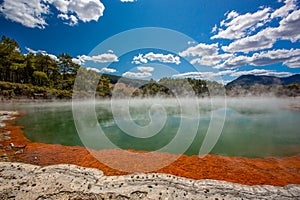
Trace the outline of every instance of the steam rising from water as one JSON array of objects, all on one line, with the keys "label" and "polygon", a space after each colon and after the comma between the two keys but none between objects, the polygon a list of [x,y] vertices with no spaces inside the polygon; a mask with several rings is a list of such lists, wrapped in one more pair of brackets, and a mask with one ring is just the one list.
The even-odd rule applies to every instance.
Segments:
[{"label": "steam rising from water", "polygon": [[[290,108],[300,109],[299,99],[295,98],[280,99],[272,98],[227,98],[227,107],[224,109],[223,99],[216,98],[212,99],[166,99],[156,98],[152,99],[130,99],[126,112],[121,109],[128,100],[117,100],[112,104],[111,100],[73,102],[82,108],[79,113],[81,117],[79,123],[83,131],[81,132],[87,141],[83,144],[77,134],[72,116],[71,103],[55,103],[24,105],[15,106],[10,109],[22,109],[28,112],[17,124],[25,126],[25,133],[28,138],[33,141],[49,143],[58,143],[66,145],[84,145],[88,143],[88,148],[99,149],[115,148],[167,152],[177,154],[184,153],[190,155],[200,154],[205,150],[215,154],[252,157],[279,156],[285,156],[299,154],[300,140],[299,130],[300,112]],[[225,124],[215,146],[211,150],[206,143],[213,142],[219,136],[216,127],[220,126],[224,112],[226,112]],[[117,125],[116,118],[125,126],[128,121],[143,130],[132,133],[130,128],[124,130]],[[151,164],[151,153],[137,154],[131,152],[132,156],[143,155]],[[103,133],[99,140],[99,131],[101,127]],[[131,169],[117,166],[126,171]],[[169,163],[162,162],[162,166]],[[6,105],[4,109],[9,109]],[[114,114],[112,109],[116,109]]]}]

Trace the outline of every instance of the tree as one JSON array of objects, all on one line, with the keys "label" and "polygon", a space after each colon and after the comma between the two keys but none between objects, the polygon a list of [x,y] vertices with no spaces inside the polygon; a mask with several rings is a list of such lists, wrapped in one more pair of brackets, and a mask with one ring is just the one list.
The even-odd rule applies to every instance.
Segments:
[{"label": "tree", "polygon": [[47,80],[51,87],[57,83],[59,75],[59,70],[56,61],[55,61],[49,57],[51,56],[40,54],[39,54],[35,56],[35,63],[34,67],[36,71],[37,70],[46,74],[48,78],[48,80]]},{"label": "tree", "polygon": [[24,60],[25,64],[23,77],[21,81],[23,83],[33,83],[34,77],[33,78],[33,73],[35,70],[35,55],[32,53],[30,53],[26,55]]},{"label": "tree", "polygon": [[40,86],[48,86],[49,84],[49,79],[46,73],[41,71],[34,71],[33,76],[35,80],[35,83]]},{"label": "tree", "polygon": [[68,78],[66,77],[74,75],[73,76],[77,74],[77,70],[78,70],[80,66],[72,61],[72,57],[68,54],[63,53],[58,56],[58,63],[59,71],[62,75],[63,76],[63,80],[67,80],[65,79]]},{"label": "tree", "polygon": [[[16,71],[24,66],[22,64],[23,56],[20,52],[18,43],[14,40],[3,36],[2,37],[0,44],[0,80],[7,81],[14,81],[15,75]],[[12,73],[13,71],[14,75]]]}]

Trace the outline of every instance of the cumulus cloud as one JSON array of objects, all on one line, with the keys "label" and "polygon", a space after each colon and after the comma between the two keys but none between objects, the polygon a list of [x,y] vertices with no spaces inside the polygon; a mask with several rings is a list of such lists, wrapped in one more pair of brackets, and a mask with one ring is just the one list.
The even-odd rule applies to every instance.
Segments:
[{"label": "cumulus cloud", "polygon": [[47,15],[51,14],[50,9],[50,5],[57,9],[59,12],[57,16],[60,19],[64,20],[66,24],[73,26],[77,24],[79,20],[84,22],[88,22],[93,20],[97,21],[103,14],[105,8],[103,4],[98,0],[71,0],[73,1],[65,0],[29,0],[31,1],[23,0],[14,1],[8,0],[4,0],[0,7],[0,11],[6,19],[16,22],[20,23],[27,27],[44,29],[48,25],[46,21]]},{"label": "cumulus cloud", "polygon": [[43,29],[48,25],[45,19],[45,15],[49,14],[49,6],[42,1],[38,0],[20,0],[16,1],[8,0],[4,0],[2,4],[0,6],[0,11],[6,19],[8,19],[12,21],[20,23],[26,27]]},{"label": "cumulus cloud", "polygon": [[72,15],[62,14],[62,13],[57,16],[57,17],[65,21],[66,21],[68,22],[63,22],[66,24],[72,26],[74,26],[78,24],[78,18],[77,20],[76,16]]},{"label": "cumulus cloud", "polygon": [[102,53],[104,54],[100,54],[95,56],[89,56],[85,55],[77,56],[77,58],[73,60],[77,60],[75,62],[85,63],[83,62],[88,61],[92,61],[100,63],[114,62],[118,62],[119,61],[117,56],[115,54],[111,53]]},{"label": "cumulus cloud", "polygon": [[[276,39],[268,37],[265,33],[265,31],[262,31],[255,35],[243,38],[235,41],[231,43],[227,46],[223,46],[222,49],[226,52],[240,52],[247,53],[251,51],[255,51],[263,49],[272,48],[274,43],[276,42]],[[267,27],[266,31],[268,29]]]},{"label": "cumulus cloud", "polygon": [[[224,30],[220,30],[218,34],[211,37],[213,39],[218,38],[237,39],[231,43],[227,46],[223,46],[222,49],[227,52],[237,52],[248,53],[252,51],[264,50],[273,47],[276,41],[281,40],[289,40],[292,42],[296,42],[300,40],[300,29],[297,27],[300,27],[300,10],[297,10],[298,8],[295,0],[286,0],[284,5],[272,12],[269,8],[265,8],[265,15],[268,18],[262,18],[263,22],[257,21],[256,25],[251,27],[251,32],[243,31],[243,29],[232,29],[234,19],[239,18],[241,15],[237,17],[233,17],[233,19],[227,23],[224,21],[220,23],[225,25],[223,26],[228,26],[228,28]],[[273,20],[275,18],[280,18],[279,26],[275,27],[268,27],[261,30],[250,36],[249,33],[254,32],[266,22]],[[255,13],[262,12],[262,10]],[[238,35],[239,37],[233,36]],[[243,33],[248,33],[247,35]],[[244,16],[248,14],[242,15]]]},{"label": "cumulus cloud", "polygon": [[192,72],[189,72],[178,74],[173,75],[174,78],[187,78],[204,79],[211,79],[217,77],[223,76],[229,74],[236,72],[232,70],[223,70],[225,71],[211,72],[213,71],[204,72],[200,72],[196,71]]},{"label": "cumulus cloud", "polygon": [[291,50],[283,49],[280,49],[276,50],[272,50],[255,53],[251,56],[245,56],[243,55],[239,56],[235,56],[230,58],[224,62],[214,67],[217,68],[237,68],[246,65],[260,66],[264,66],[279,63],[281,63],[291,68],[299,68],[300,66],[300,49],[289,49]]},{"label": "cumulus cloud", "polygon": [[222,47],[223,50],[229,52],[240,52],[247,53],[251,51],[264,50],[262,49],[272,48],[275,42],[280,39],[283,40],[289,40],[293,42],[300,40],[300,10],[296,10],[280,21],[279,27],[269,27],[261,31],[254,35],[237,40],[231,43],[227,46]]},{"label": "cumulus cloud", "polygon": [[93,71],[99,73],[100,73],[100,70],[96,68],[88,67],[86,67],[86,70]]},{"label": "cumulus cloud", "polygon": [[292,73],[288,72],[280,72],[272,70],[260,69],[252,69],[254,70],[246,71],[240,71],[232,73],[231,74],[230,76],[234,76],[238,77],[236,76],[247,75],[258,75],[275,76],[282,77],[294,75]]},{"label": "cumulus cloud", "polygon": [[139,54],[138,56],[134,56],[132,63],[137,64],[147,63],[148,61],[146,58],[145,59],[143,54]]},{"label": "cumulus cloud", "polygon": [[81,65],[82,63],[82,61],[78,58],[72,58],[72,62],[74,62],[76,64]]},{"label": "cumulus cloud", "polygon": [[285,3],[285,5],[281,7],[280,8],[275,10],[271,15],[271,18],[284,17],[285,17],[292,11],[297,9],[296,0],[286,0]]},{"label": "cumulus cloud", "polygon": [[224,62],[218,65],[217,65],[213,67],[217,69],[226,68],[236,68],[249,64],[250,57],[246,56],[242,56],[244,55],[240,56],[235,56],[228,59]]},{"label": "cumulus cloud", "polygon": [[227,16],[226,20],[221,21],[220,25],[221,27],[216,35],[212,36],[211,39],[223,38],[224,39],[236,39],[244,37],[251,29],[256,28],[265,24],[269,19],[270,13],[269,13],[271,9],[269,8],[265,8],[252,13],[248,13],[241,15],[234,11],[232,11],[226,14]]},{"label": "cumulus cloud", "polygon": [[138,67],[137,66],[137,70],[140,72],[126,72],[121,75],[128,77],[140,78],[144,78],[151,77],[152,75],[152,73],[150,72],[154,71],[154,68],[153,67],[142,66]]},{"label": "cumulus cloud", "polygon": [[107,68],[105,67],[99,70],[99,69],[91,67],[86,67],[87,70],[96,71],[94,72],[101,73],[113,73],[117,71],[116,69],[111,68]]},{"label": "cumulus cloud", "polygon": [[123,73],[123,76],[138,78],[146,78],[152,76],[152,74],[148,72],[127,72]]},{"label": "cumulus cloud", "polygon": [[291,68],[299,68],[300,66],[300,49],[292,49],[288,50],[284,49],[280,49],[278,50],[273,50],[265,52],[255,53],[251,58],[251,64],[256,66],[267,65],[271,64],[280,63],[280,62],[287,66]]},{"label": "cumulus cloud", "polygon": [[204,56],[215,55],[217,54],[219,49],[218,47],[218,43],[210,44],[201,43],[195,46],[190,47],[187,49],[179,53],[179,55],[183,57],[192,56]]},{"label": "cumulus cloud", "polygon": [[192,59],[190,62],[192,64],[196,64],[196,63],[207,66],[214,66],[221,63],[222,62],[234,56],[232,55],[234,54],[218,54],[216,55],[206,56],[199,58]]},{"label": "cumulus cloud", "polygon": [[154,71],[154,68],[152,67],[139,66],[138,68],[137,66],[137,70],[141,71],[142,72],[150,72]]},{"label": "cumulus cloud", "polygon": [[56,56],[52,54],[50,54],[43,50],[34,50],[28,47],[25,47],[25,48],[28,52],[29,53],[33,53],[34,55],[39,54],[46,55],[50,57],[52,59],[56,61],[58,61],[58,60],[57,56]]},{"label": "cumulus cloud", "polygon": [[197,63],[203,65],[210,66],[214,66],[233,56],[232,54],[228,53],[219,54],[219,50],[218,43],[211,44],[207,44],[201,43],[191,47],[179,53],[180,56],[187,57],[195,57],[190,62],[191,64],[195,64]]},{"label": "cumulus cloud", "polygon": [[[226,18],[220,24],[229,28],[236,27],[240,27],[235,31],[238,31],[239,37],[221,37],[220,34],[226,34],[219,32],[216,37],[231,39],[234,40],[226,46],[222,46],[221,51],[218,47],[218,43],[212,44],[199,44],[189,48],[184,51],[179,53],[182,56],[191,56],[196,57],[189,61],[193,64],[197,63],[203,65],[212,66],[213,68],[222,69],[220,68],[229,69],[236,68],[248,65],[257,66],[263,66],[280,63],[291,68],[300,68],[300,57],[299,53],[300,49],[272,49],[278,40],[289,40],[292,42],[296,42],[300,40],[300,12],[294,0],[285,0],[285,4],[281,7],[275,10],[271,10],[270,8],[259,8],[262,9],[252,14],[239,15],[236,11],[232,11],[225,14]],[[260,27],[266,22],[274,19],[275,18],[279,18],[277,27]],[[245,19],[245,15],[249,17],[247,26],[244,24],[237,24],[241,19]],[[257,16],[261,16],[264,22],[260,22]],[[256,23],[262,23],[259,25],[254,25],[253,23],[257,18]],[[249,32],[247,29],[253,29]],[[260,28],[256,31],[259,26]]]},{"label": "cumulus cloud", "polygon": [[54,5],[56,9],[60,11],[62,13],[68,15],[73,14],[74,17],[75,15],[80,20],[84,22],[88,22],[93,20],[96,21],[102,16],[105,8],[103,4],[98,0],[74,0],[70,1],[66,0],[47,0],[47,2]]},{"label": "cumulus cloud", "polygon": [[293,42],[300,40],[300,10],[296,10],[291,13],[285,18],[280,21],[280,23],[279,27],[275,28],[271,28],[264,32],[271,38],[276,39],[278,39],[289,40]]},{"label": "cumulus cloud", "polygon": [[211,33],[216,33],[218,29],[217,25],[215,24],[211,31]]},{"label": "cumulus cloud", "polygon": [[101,69],[100,72],[105,73],[113,73],[118,71],[116,69],[104,67],[104,68]]},{"label": "cumulus cloud", "polygon": [[166,55],[159,53],[156,54],[152,52],[150,52],[144,55],[142,54],[137,55],[139,56],[134,56],[132,63],[137,64],[144,64],[149,62],[150,61],[157,61],[165,63],[173,63],[177,64],[177,65],[181,63],[180,58],[180,57],[172,55],[173,54],[166,54]]}]

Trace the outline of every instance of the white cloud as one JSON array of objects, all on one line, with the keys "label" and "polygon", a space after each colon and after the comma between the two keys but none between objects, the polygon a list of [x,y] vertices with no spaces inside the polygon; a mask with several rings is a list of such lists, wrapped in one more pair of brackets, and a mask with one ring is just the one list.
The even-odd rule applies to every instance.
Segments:
[{"label": "white cloud", "polygon": [[269,27],[263,30],[252,36],[246,37],[239,40],[233,42],[227,46],[222,47],[223,50],[229,52],[242,52],[247,53],[251,51],[255,51],[264,49],[268,48],[272,48],[275,42],[280,39],[283,40],[289,40],[293,42],[297,42],[300,38],[300,10],[296,10],[288,15],[288,16],[280,21],[279,27]]},{"label": "white cloud", "polygon": [[71,0],[73,1],[65,0],[20,0],[16,1],[10,0],[4,0],[0,7],[0,11],[4,16],[5,18],[22,24],[27,27],[44,29],[48,25],[46,21],[47,16],[53,13],[50,10],[50,5],[54,6],[59,12],[57,17],[65,21],[66,24],[73,26],[77,24],[79,19],[84,22],[88,22],[93,20],[97,21],[103,14],[105,8],[103,4],[98,0]]},{"label": "white cloud", "polygon": [[50,54],[43,50],[34,50],[28,47],[25,47],[25,48],[29,53],[33,53],[34,55],[38,54],[47,55],[48,56],[55,61],[59,61],[58,60],[57,56],[56,56],[52,54]]},{"label": "white cloud", "polygon": [[217,77],[223,76],[229,74],[236,72],[232,70],[223,70],[225,71],[211,72],[212,71],[206,72],[189,72],[178,74],[173,75],[173,77],[178,78],[188,78],[203,79],[211,79]]},{"label": "white cloud", "polygon": [[236,11],[232,10],[234,11],[229,12],[226,14],[227,16],[226,20],[230,20],[230,19],[238,17],[239,15]]},{"label": "white cloud", "polygon": [[86,70],[93,71],[99,73],[100,73],[100,70],[96,68],[88,67],[87,66]]},{"label": "white cloud", "polygon": [[240,71],[232,73],[230,76],[234,76],[251,75],[260,75],[260,76],[264,75],[269,76],[273,76],[282,77],[294,75],[292,73],[288,72],[278,72],[273,70],[257,69],[253,69],[255,70],[245,71]]},{"label": "white cloud", "polygon": [[78,24],[78,18],[77,20],[76,16],[72,15],[62,14],[62,13],[57,16],[57,17],[63,20],[68,21],[66,22],[64,23],[71,26],[74,26]]},{"label": "white cloud", "polygon": [[[227,46],[223,46],[222,49],[227,52],[239,52],[248,53],[252,51],[264,50],[265,49],[272,48],[276,41],[281,40],[289,40],[292,42],[296,42],[300,40],[300,10],[297,10],[298,8],[295,0],[285,0],[285,4],[271,13],[270,7],[256,12],[256,17],[261,16],[261,20],[257,19],[256,24],[249,27],[250,32],[244,29],[237,24],[238,20],[235,19],[242,17],[240,16],[246,17],[249,13],[235,17],[236,15],[234,10],[234,14],[228,13],[225,21],[221,22],[224,26],[228,26],[225,30],[221,30],[218,34],[211,37],[213,39],[217,38],[238,39],[231,43]],[[249,33],[257,31],[257,28],[262,26],[266,23],[274,19],[275,18],[280,18],[279,26],[275,27],[268,27],[258,31],[258,32],[253,35],[249,35]],[[251,20],[255,21],[252,15]],[[229,22],[225,22],[230,18]],[[248,35],[244,34],[247,33]]]},{"label": "white cloud", "polygon": [[141,71],[142,72],[150,72],[154,71],[154,68],[152,67],[140,66],[136,68],[138,69],[137,70]]},{"label": "white cloud", "polygon": [[216,24],[215,24],[211,31],[211,33],[213,33],[217,32],[218,28]]},{"label": "white cloud", "polygon": [[28,47],[25,47],[25,49],[29,52],[27,53],[39,54],[43,54],[47,52],[43,50],[34,50]]},{"label": "white cloud", "polygon": [[139,54],[138,56],[134,56],[132,63],[137,64],[147,63],[149,61],[147,59],[143,57],[143,54]]},{"label": "white cloud", "polygon": [[292,11],[297,9],[296,0],[286,0],[285,3],[285,5],[281,7],[276,10],[271,14],[271,18],[284,17],[285,17]]},{"label": "white cloud", "polygon": [[190,62],[191,64],[195,64],[197,63],[203,65],[210,66],[214,66],[228,59],[234,55],[227,53],[221,54],[220,55],[218,51],[219,51],[218,43],[210,44],[199,43],[198,45],[190,47],[187,49],[179,53],[180,57],[181,56],[185,57],[192,56],[197,58],[193,58]]},{"label": "white cloud", "polygon": [[214,68],[218,69],[223,68],[236,68],[249,64],[250,57],[246,56],[235,56],[233,57],[232,57],[228,59],[224,62],[220,64],[215,66]]},{"label": "white cloud", "polygon": [[158,53],[156,54],[152,52],[150,52],[144,55],[142,54],[137,55],[139,56],[134,56],[132,63],[137,64],[148,63],[150,61],[157,61],[165,63],[173,63],[177,64],[177,65],[181,63],[180,58],[180,57],[172,55],[173,54],[166,54],[166,55]]},{"label": "white cloud", "polygon": [[300,68],[300,49],[292,49],[288,50],[284,49],[281,49],[277,50],[273,50],[265,52],[255,53],[251,58],[251,64],[255,66],[269,65],[270,64],[282,63],[285,65],[286,65],[291,68]]},{"label": "white cloud", "polygon": [[119,61],[117,56],[115,54],[111,53],[102,53],[104,54],[100,54],[95,56],[89,56],[85,55],[77,56],[77,61],[75,62],[79,62],[84,63],[86,61],[92,61],[100,63],[114,62],[118,62]]},{"label": "white cloud", "polygon": [[222,49],[223,50],[226,52],[240,52],[247,53],[251,51],[255,51],[263,49],[272,48],[276,40],[272,38],[269,38],[265,33],[265,31],[262,31],[255,35],[246,37],[235,41],[231,43],[227,46],[223,46]]},{"label": "white cloud", "polygon": [[217,54],[219,49],[218,47],[218,43],[210,44],[201,43],[195,46],[190,47],[182,52],[179,53],[179,55],[183,57],[192,56],[204,56],[215,55]]},{"label": "white cloud", "polygon": [[190,61],[191,64],[196,64],[196,63],[207,66],[214,66],[234,56],[231,54],[219,54],[217,55],[205,56],[200,58],[196,58]]},{"label": "white cloud", "polygon": [[[236,11],[225,13],[226,19],[220,23],[229,27],[233,26],[238,27],[236,23],[247,16],[249,17],[252,25],[258,16],[264,16],[257,22],[262,24],[249,26],[241,25],[245,28],[240,28],[236,30],[244,30],[244,33],[240,36],[244,38],[233,37],[234,41],[227,46],[222,46],[223,53],[219,53],[218,43],[212,44],[199,44],[179,53],[182,56],[192,56],[196,57],[189,61],[193,64],[197,63],[219,69],[223,68],[228,69],[236,68],[247,65],[258,66],[263,66],[280,63],[291,68],[300,68],[300,49],[276,49],[265,51],[268,49],[272,49],[277,40],[289,40],[292,42],[296,42],[300,40],[300,10],[291,10],[297,8],[294,0],[286,0],[285,5],[274,11],[273,17],[280,18],[278,27],[268,27],[258,31],[258,32],[253,35],[249,35],[245,37],[242,35],[245,33],[249,34],[249,27],[253,33],[259,27],[270,21],[272,12],[270,8],[259,8],[262,9],[252,14],[239,15]],[[243,52],[244,54],[234,54],[237,52]],[[248,54],[250,52],[256,52],[258,53]],[[258,52],[261,50],[266,50],[262,52]]]},{"label": "white cloud", "polygon": [[146,78],[152,76],[152,74],[148,72],[126,72],[121,75],[123,76],[129,77],[142,78]]},{"label": "white cloud", "polygon": [[142,78],[146,78],[152,76],[152,73],[150,72],[154,71],[154,68],[153,67],[141,66],[136,68],[138,69],[137,70],[141,72],[126,72],[121,75],[129,77]]},{"label": "white cloud", "polygon": [[72,58],[72,62],[74,62],[76,64],[81,65],[82,63],[82,61],[78,58]]},{"label": "white cloud", "polygon": [[104,68],[101,69],[100,72],[105,73],[113,73],[117,71],[116,69],[104,67]]},{"label": "white cloud", "polygon": [[215,68],[236,68],[247,65],[258,66],[264,66],[272,64],[281,63],[291,68],[300,68],[300,49],[289,49],[291,50],[283,49],[279,49],[277,50],[272,50],[255,53],[251,56],[244,56],[244,55],[232,57],[227,60],[224,62],[214,67]]},{"label": "white cloud", "polygon": [[20,0],[16,1],[12,0],[4,0],[2,4],[0,6],[0,11],[4,16],[5,18],[15,22],[21,23],[23,25],[27,27],[44,29],[48,24],[45,20],[45,15],[49,14],[49,6],[44,3],[44,1],[36,0]]},{"label": "white cloud", "polygon": [[111,68],[107,68],[105,67],[99,70],[99,69],[91,67],[86,67],[87,70],[89,70],[99,73],[113,73],[117,71],[116,69]]},{"label": "white cloud", "polygon": [[84,22],[88,22],[93,20],[96,21],[102,16],[105,8],[103,4],[102,4],[100,0],[74,0],[70,1],[66,0],[48,0],[46,1],[52,4],[56,7],[56,9],[63,13],[68,15],[72,14],[82,21]]},{"label": "white cloud", "polygon": [[212,39],[222,38],[225,39],[236,39],[244,37],[246,34],[248,32],[255,27],[261,26],[265,24],[269,19],[270,13],[269,13],[271,9],[269,8],[265,8],[252,13],[248,13],[241,15],[239,15],[234,11],[227,13],[227,18],[220,23],[221,27],[224,27],[219,29],[219,32],[215,35],[210,38]]},{"label": "white cloud", "polygon": [[300,40],[300,10],[296,10],[291,13],[285,18],[280,21],[280,23],[279,27],[275,28],[272,28],[267,31],[265,31],[266,33],[270,38],[277,39],[289,40],[293,42]]}]

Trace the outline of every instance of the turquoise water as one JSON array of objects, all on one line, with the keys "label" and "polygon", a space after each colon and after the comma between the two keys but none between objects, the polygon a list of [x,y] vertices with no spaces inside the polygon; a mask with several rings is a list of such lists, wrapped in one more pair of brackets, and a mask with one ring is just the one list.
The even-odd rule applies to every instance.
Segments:
[{"label": "turquoise water", "polygon": [[[208,101],[200,100],[199,105],[200,109],[195,111],[199,112],[199,116],[188,119],[185,123],[191,123],[190,130],[188,125],[183,130],[187,138],[191,137],[192,127],[196,124],[198,125],[197,134],[185,152],[188,155],[197,155],[207,132],[211,117],[211,111],[215,111],[215,113],[226,111],[225,123],[219,138],[211,153],[220,155],[252,157],[260,157],[273,156],[280,157],[300,154],[300,111],[292,110],[286,108],[287,106],[297,104],[297,100],[275,99],[228,99],[226,108],[216,106],[212,109]],[[176,136],[178,129],[181,125],[182,120],[185,116],[181,114],[182,108],[174,102],[155,100],[153,101],[164,105],[166,117],[160,108],[149,113],[150,105],[136,102],[129,108],[132,122],[139,126],[146,126],[152,123],[158,123],[165,120],[158,132],[148,137],[143,138],[143,134],[149,135],[142,131],[140,137],[133,136],[120,129],[115,120],[121,120],[126,121],[126,118],[121,111],[113,114],[108,101],[97,102],[95,107],[97,120],[105,135],[113,144],[123,149],[130,149],[152,151],[158,150],[171,142]],[[24,133],[31,141],[38,142],[73,146],[78,145],[82,146],[83,144],[76,130],[72,113],[72,105],[69,103],[50,103],[46,104],[38,104],[5,106],[5,109],[18,109],[25,110],[26,114],[16,124],[24,126]],[[176,147],[168,150],[171,153],[182,153],[178,150],[183,145],[187,144],[185,137],[175,142]],[[110,148],[98,141],[96,146],[91,143],[89,147],[97,149]],[[89,134],[91,135],[90,141],[93,141],[93,134]]]}]

